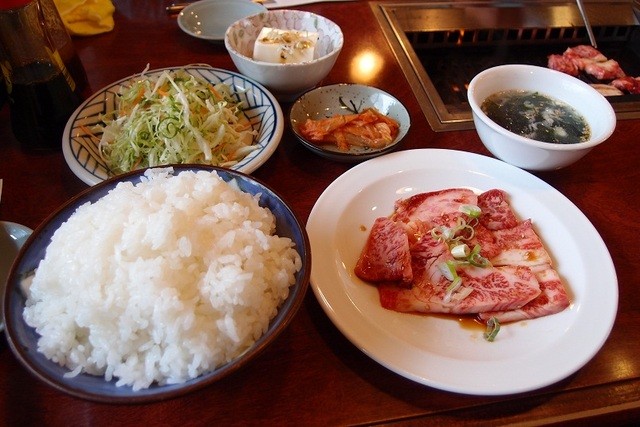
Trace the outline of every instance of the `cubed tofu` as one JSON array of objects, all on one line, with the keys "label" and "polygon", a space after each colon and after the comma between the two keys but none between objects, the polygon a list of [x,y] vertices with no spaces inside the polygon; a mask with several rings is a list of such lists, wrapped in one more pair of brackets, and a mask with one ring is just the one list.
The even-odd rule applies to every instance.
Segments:
[{"label": "cubed tofu", "polygon": [[298,63],[311,61],[314,57],[315,47],[318,40],[318,33],[308,31],[286,30],[265,27],[261,31],[254,45],[253,60],[274,63]]}]

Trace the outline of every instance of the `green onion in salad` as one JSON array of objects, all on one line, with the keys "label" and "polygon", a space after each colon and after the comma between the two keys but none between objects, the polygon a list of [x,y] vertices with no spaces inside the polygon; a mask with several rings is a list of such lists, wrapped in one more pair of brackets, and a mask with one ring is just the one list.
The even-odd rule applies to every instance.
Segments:
[{"label": "green onion in salad", "polygon": [[110,116],[103,117],[102,136],[99,145],[100,154],[112,173],[116,174],[146,167],[159,165],[192,163],[231,167],[259,146],[253,143],[257,133],[243,112],[244,105],[233,100],[230,87],[223,83],[213,84],[202,78],[194,76],[183,69],[163,71],[159,76],[147,77],[142,73],[141,77],[120,90],[117,101],[117,107]]}]

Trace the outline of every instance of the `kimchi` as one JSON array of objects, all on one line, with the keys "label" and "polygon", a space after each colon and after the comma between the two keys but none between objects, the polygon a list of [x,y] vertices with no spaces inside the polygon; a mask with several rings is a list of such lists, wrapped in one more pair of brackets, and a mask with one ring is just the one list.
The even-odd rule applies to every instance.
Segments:
[{"label": "kimchi", "polygon": [[399,126],[398,122],[382,114],[374,108],[369,108],[358,114],[336,115],[329,118],[316,120],[308,119],[299,127],[300,134],[310,142],[319,145],[336,145],[341,151],[347,151],[351,146],[366,147],[374,149],[381,149],[391,144],[396,138],[399,132]]}]

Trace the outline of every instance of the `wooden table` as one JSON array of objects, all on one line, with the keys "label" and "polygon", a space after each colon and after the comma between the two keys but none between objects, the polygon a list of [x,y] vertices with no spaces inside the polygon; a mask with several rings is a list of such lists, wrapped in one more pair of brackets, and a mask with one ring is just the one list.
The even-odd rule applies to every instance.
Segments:
[{"label": "wooden table", "polygon": [[[519,395],[496,397],[476,397],[445,392],[410,381],[377,364],[348,341],[329,320],[310,291],[292,324],[260,357],[230,377],[193,393],[169,401],[140,405],[113,405],[93,403],[70,397],[39,382],[16,361],[3,336],[0,347],[0,424],[13,425],[236,425],[259,424],[334,425],[379,423],[477,425],[517,423],[536,424],[563,422],[572,423],[587,417],[591,423],[621,424],[640,418],[640,257],[640,222],[636,216],[639,195],[638,146],[640,120],[620,121],[612,138],[578,163],[564,170],[536,174],[570,199],[582,210],[601,234],[610,251],[617,269],[620,295],[618,315],[612,332],[601,351],[577,373],[547,388]],[[120,78],[142,71],[148,63],[153,68],[199,63],[235,70],[223,44],[213,44],[192,38],[180,31],[174,18],[166,15],[164,8],[170,1],[116,0],[115,30],[101,35],[74,40],[94,91]],[[488,155],[474,131],[436,133],[431,130],[366,1],[339,3],[325,3],[299,7],[325,16],[342,26],[346,42],[335,66],[323,83],[354,82],[377,86],[399,97],[411,113],[412,126],[400,149],[429,148],[456,149]],[[0,111],[0,178],[4,179],[0,218],[34,228],[59,206],[86,187],[68,168],[61,153],[30,155],[22,151],[11,134],[7,105]],[[277,151],[254,175],[272,187],[287,200],[304,224],[322,191],[352,165],[332,162],[315,155],[297,143],[288,128]],[[351,60],[366,51],[377,53],[384,66],[375,75],[359,75]]]}]

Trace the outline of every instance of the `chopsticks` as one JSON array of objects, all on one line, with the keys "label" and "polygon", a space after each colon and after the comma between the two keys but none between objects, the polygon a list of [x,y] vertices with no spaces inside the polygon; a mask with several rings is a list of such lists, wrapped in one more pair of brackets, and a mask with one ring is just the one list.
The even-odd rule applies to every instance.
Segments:
[{"label": "chopsticks", "polygon": [[166,12],[169,14],[176,14],[178,13],[186,7],[186,6],[191,3],[172,3],[172,4],[166,7]]},{"label": "chopsticks", "polygon": [[592,28],[584,7],[583,0],[576,0],[577,5],[581,15],[586,28],[591,45],[595,48],[597,48],[597,44],[595,38]]}]

